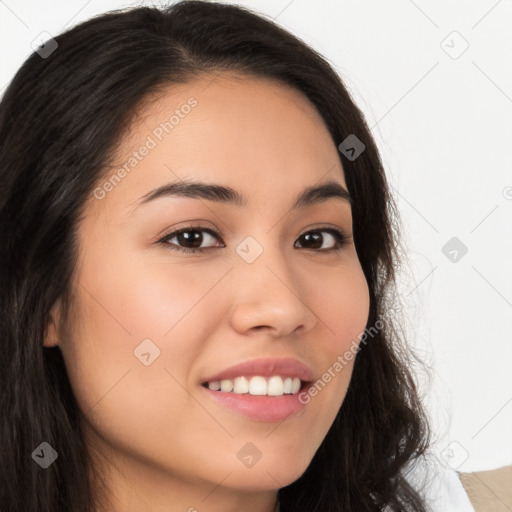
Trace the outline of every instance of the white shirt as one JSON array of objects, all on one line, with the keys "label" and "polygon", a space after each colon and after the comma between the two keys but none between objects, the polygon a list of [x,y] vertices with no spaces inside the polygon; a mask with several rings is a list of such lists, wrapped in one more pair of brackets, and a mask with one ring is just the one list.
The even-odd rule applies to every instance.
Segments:
[{"label": "white shirt", "polygon": [[432,512],[475,512],[473,507],[456,471],[438,459],[433,457],[428,459],[421,459],[407,472],[403,473],[408,482],[424,496],[427,504],[427,508]]},{"label": "white shirt", "polygon": [[[435,459],[429,459],[428,463],[426,459],[421,459],[404,471],[404,475],[407,480],[424,498],[426,502],[427,508],[430,512],[475,512],[473,507],[456,471],[443,463]],[[281,512],[278,502],[274,512]]]}]

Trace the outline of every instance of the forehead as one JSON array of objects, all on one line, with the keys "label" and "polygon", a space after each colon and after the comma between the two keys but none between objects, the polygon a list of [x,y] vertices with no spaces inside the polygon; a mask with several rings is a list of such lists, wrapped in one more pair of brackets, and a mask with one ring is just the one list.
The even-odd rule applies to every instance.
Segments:
[{"label": "forehead", "polygon": [[[243,75],[230,74],[226,75],[207,75],[183,84],[174,84],[150,96],[140,105],[127,133],[121,140],[111,166],[106,172],[103,182],[124,166],[123,180],[106,197],[110,202],[120,199],[131,204],[153,188],[172,182],[194,178],[202,181],[220,183],[245,192],[247,197],[258,195],[272,197],[276,200],[289,196],[295,198],[299,191],[318,182],[334,179],[346,187],[340,159],[336,147],[322,118],[314,107],[301,92],[279,82]],[[145,147],[150,147],[143,158],[133,156]]]}]

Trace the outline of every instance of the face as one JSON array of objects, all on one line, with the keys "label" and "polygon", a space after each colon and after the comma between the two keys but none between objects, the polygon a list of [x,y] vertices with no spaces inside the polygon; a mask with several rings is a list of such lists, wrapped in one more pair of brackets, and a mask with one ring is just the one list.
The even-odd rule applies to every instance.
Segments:
[{"label": "face", "polygon": [[[298,91],[266,80],[224,74],[178,85],[146,103],[117,151],[115,164],[91,195],[78,228],[79,251],[74,283],[76,297],[66,337],[51,329],[45,344],[60,346],[75,395],[83,413],[88,445],[108,458],[118,503],[149,502],[155,505],[169,495],[186,510],[203,504],[203,510],[216,510],[215,503],[236,495],[262,501],[303,474],[329,429],[343,401],[354,363],[335,364],[359,339],[366,326],[369,310],[369,292],[353,241],[350,202],[334,193],[293,206],[304,189],[330,182],[347,189],[338,151],[317,111]],[[164,186],[196,182],[232,188],[242,201],[228,201],[228,194],[195,197],[152,192]],[[316,394],[304,390],[320,380]],[[294,377],[301,379],[299,392],[289,393],[295,390]],[[58,319],[60,304],[55,305],[52,316]],[[229,372],[233,365],[250,364]]]}]

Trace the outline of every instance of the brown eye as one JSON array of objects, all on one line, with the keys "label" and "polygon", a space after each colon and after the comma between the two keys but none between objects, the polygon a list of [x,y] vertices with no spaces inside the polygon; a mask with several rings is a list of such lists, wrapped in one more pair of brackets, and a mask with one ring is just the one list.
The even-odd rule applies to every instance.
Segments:
[{"label": "brown eye", "polygon": [[[338,230],[333,228],[327,229],[320,229],[308,232],[302,235],[299,239],[301,238],[305,241],[306,249],[308,249],[320,252],[330,252],[339,250],[348,243],[348,238],[345,234]],[[321,248],[325,241],[330,242],[329,238],[333,239],[335,243],[335,247],[326,248]],[[320,233],[328,233],[329,237],[325,237],[325,236]]]},{"label": "brown eye", "polygon": [[[173,250],[185,252],[201,252],[204,250],[214,246],[206,247],[201,247],[202,243],[209,242],[209,239],[215,238],[220,239],[220,235],[211,229],[198,226],[194,227],[186,227],[168,234],[163,237],[159,242],[169,244]],[[170,243],[171,239],[176,239],[176,243]],[[207,233],[206,237],[201,233]]]},{"label": "brown eye", "polygon": [[[216,245],[211,245],[206,247],[202,247],[202,243],[207,243],[214,238],[221,240],[220,234],[209,228],[198,226],[189,226],[172,232],[161,238],[158,242],[164,244],[173,250],[181,252],[194,253],[202,252],[208,249],[212,249]],[[302,248],[320,253],[328,253],[341,250],[344,246],[348,244],[349,238],[342,232],[333,228],[324,228],[310,231],[301,235],[298,240],[304,240],[301,242]],[[321,248],[326,241],[332,246]],[[169,242],[175,238],[175,242]],[[327,232],[328,236],[322,235]],[[206,232],[206,236],[202,234]]]}]

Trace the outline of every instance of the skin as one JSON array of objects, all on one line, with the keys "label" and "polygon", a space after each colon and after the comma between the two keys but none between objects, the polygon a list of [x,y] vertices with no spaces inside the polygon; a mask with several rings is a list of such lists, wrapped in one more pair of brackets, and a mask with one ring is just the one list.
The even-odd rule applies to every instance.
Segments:
[{"label": "skin", "polygon": [[[109,464],[102,467],[115,511],[197,512],[273,512],[278,489],[295,481],[305,470],[328,431],[345,397],[354,363],[353,359],[298,413],[281,422],[256,421],[218,405],[201,390],[202,378],[240,362],[261,357],[295,357],[309,366],[317,379],[362,336],[369,315],[369,291],[352,238],[352,217],[349,203],[336,198],[291,212],[295,197],[305,188],[333,178],[347,189],[337,148],[317,111],[298,91],[267,80],[224,74],[212,80],[212,75],[173,87],[146,103],[116,152],[116,165],[121,166],[163,120],[193,95],[199,103],[127,176],[100,200],[91,195],[78,228],[79,258],[73,282],[76,298],[68,324],[63,326],[60,301],[54,305],[45,346],[60,346],[78,404],[83,412],[87,443],[93,453],[101,453]],[[137,206],[139,198],[162,185],[190,178],[223,184],[237,189],[247,199],[247,208],[184,197],[165,197]],[[218,240],[203,232],[204,253],[190,254],[173,251],[171,246],[187,243],[177,238],[157,245],[163,235],[186,226],[190,220],[221,233]],[[300,235],[326,227],[340,228],[349,238],[339,252],[315,253]],[[234,249],[249,235],[263,247],[263,253],[250,265]],[[147,367],[134,355],[134,349],[147,337],[160,349],[160,356]],[[235,455],[249,441],[263,454],[256,464],[248,469]],[[322,249],[335,247],[335,239],[323,231]]]}]

